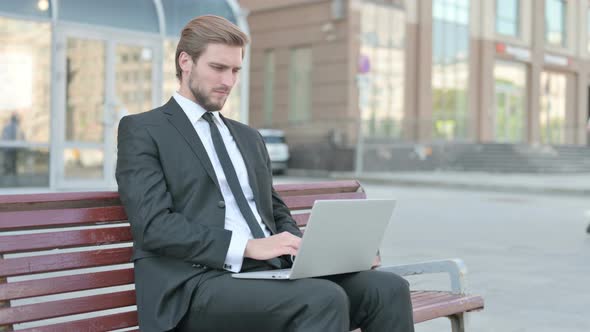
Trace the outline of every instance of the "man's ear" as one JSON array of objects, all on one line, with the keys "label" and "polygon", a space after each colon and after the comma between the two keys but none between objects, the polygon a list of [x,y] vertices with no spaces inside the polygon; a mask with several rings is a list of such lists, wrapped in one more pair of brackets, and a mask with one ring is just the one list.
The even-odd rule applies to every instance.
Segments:
[{"label": "man's ear", "polygon": [[179,58],[179,65],[183,73],[188,72],[190,72],[191,68],[193,65],[193,61],[191,56],[187,53],[183,51],[183,52],[180,53]]}]

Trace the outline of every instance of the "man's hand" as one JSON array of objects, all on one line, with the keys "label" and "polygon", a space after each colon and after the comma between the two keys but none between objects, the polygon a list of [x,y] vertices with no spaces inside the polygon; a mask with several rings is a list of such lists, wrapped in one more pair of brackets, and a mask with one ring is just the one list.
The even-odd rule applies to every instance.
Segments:
[{"label": "man's hand", "polygon": [[258,239],[252,239],[248,240],[244,254],[243,256],[257,260],[266,260],[278,257],[284,255],[297,255],[297,253],[302,239],[288,232],[284,232],[266,238]]}]

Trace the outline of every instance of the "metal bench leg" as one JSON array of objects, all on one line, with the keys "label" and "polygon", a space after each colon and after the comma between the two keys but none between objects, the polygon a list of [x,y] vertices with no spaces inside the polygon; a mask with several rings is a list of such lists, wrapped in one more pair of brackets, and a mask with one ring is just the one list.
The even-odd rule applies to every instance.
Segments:
[{"label": "metal bench leg", "polygon": [[452,332],[465,332],[465,327],[464,314],[460,313],[455,315],[447,317],[450,319],[452,330]]}]

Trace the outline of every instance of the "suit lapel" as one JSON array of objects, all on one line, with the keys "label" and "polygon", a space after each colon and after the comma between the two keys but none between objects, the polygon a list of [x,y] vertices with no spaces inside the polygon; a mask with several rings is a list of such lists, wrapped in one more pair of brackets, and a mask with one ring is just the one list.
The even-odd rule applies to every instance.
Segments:
[{"label": "suit lapel", "polygon": [[164,112],[169,115],[169,121],[184,138],[212,180],[219,189],[220,187],[217,178],[210,160],[204,147],[198,135],[190,121],[186,115],[172,97],[163,108]]}]

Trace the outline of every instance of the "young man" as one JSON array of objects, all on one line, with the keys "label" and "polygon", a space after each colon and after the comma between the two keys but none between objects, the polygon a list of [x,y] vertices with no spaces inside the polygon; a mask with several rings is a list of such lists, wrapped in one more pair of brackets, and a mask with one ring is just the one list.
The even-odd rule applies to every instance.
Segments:
[{"label": "young man", "polygon": [[366,331],[413,331],[412,314],[408,283],[402,278],[390,273],[370,271],[335,276],[288,281],[233,279],[232,272],[290,267],[289,255],[295,255],[299,247],[301,234],[285,204],[273,189],[270,162],[263,140],[256,130],[220,115],[220,111],[237,79],[248,37],[229,21],[217,16],[202,16],[190,21],[183,30],[176,52],[176,68],[181,87],[164,106],[145,113],[124,117],[119,124],[117,176],[120,196],[130,220],[134,243],[135,279],[140,328],[143,332],[176,330],[187,331],[343,331],[359,327]]}]

